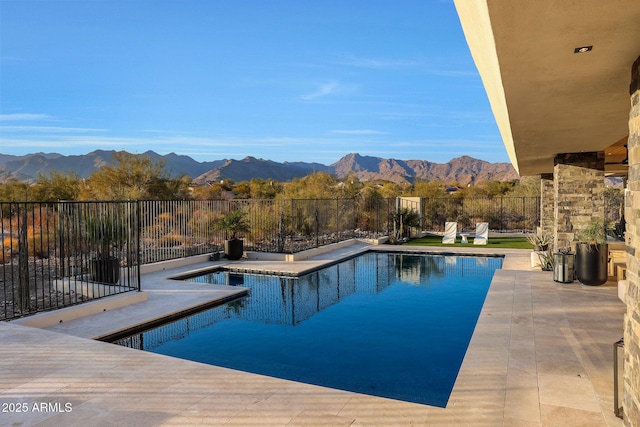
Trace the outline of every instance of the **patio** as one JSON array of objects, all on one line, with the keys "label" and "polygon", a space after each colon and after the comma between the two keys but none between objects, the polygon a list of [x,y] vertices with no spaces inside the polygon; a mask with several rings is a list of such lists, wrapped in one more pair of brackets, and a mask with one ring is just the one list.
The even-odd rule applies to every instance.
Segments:
[{"label": "patio", "polygon": [[[5,322],[0,323],[0,378],[1,425],[116,425],[120,426],[169,425],[354,425],[371,425],[572,426],[622,426],[622,421],[613,415],[613,343],[622,337],[624,305],[617,297],[617,288],[612,284],[591,288],[575,283],[563,284],[553,282],[550,273],[529,270],[529,250],[504,250],[505,264],[495,275],[447,408],[438,408],[346,392],[241,372],[134,350],[89,339],[122,327],[135,324],[216,299],[234,289],[204,289],[165,279],[172,274],[207,265],[211,263],[152,273],[143,276],[143,289],[149,296],[145,302],[41,329]],[[243,261],[243,268],[310,268],[359,251],[381,247],[359,244],[300,262]],[[460,252],[479,252],[487,249],[459,248]],[[433,251],[437,248],[411,248]]]}]

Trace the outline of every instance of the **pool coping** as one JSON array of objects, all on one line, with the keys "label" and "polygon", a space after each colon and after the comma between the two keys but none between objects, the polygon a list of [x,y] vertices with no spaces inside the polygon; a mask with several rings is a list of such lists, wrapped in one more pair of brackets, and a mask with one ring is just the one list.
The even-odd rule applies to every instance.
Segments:
[{"label": "pool coping", "polygon": [[[374,251],[452,256],[480,256],[503,257],[503,270],[513,256],[523,257],[526,253],[528,258],[530,251],[518,249],[506,249],[499,251],[492,249],[467,248],[435,247],[411,247],[404,245],[376,245],[360,241],[354,241],[349,245],[344,245],[331,252],[324,251],[315,256],[293,262],[256,259],[233,261],[209,261],[187,264],[183,261],[179,261],[176,268],[163,267],[142,275],[142,291],[146,296],[142,302],[96,313],[74,319],[62,319],[57,312],[44,313],[37,316],[52,317],[59,320],[49,320],[44,329],[104,341],[109,341],[143,330],[196,313],[240,297],[247,292],[246,288],[229,286],[202,284],[175,279],[179,277],[200,275],[213,270],[226,270],[240,273],[259,274],[272,274],[295,278],[360,255],[364,253]],[[182,297],[186,300],[176,309],[166,309],[156,301],[169,295],[174,299]],[[15,320],[19,324],[30,324],[29,318]],[[148,313],[137,316],[129,314],[137,311]],[[195,301],[186,295],[197,297]],[[99,304],[98,300],[87,304]],[[158,307],[154,309],[142,307]],[[127,324],[126,318],[131,319]]]},{"label": "pool coping", "polygon": [[132,326],[115,330],[93,338],[95,340],[111,343],[128,337],[135,334],[141,333],[166,324],[225,304],[234,301],[247,295],[248,289],[242,289],[235,293],[231,294],[197,305],[191,306],[187,308],[143,322],[138,323]]},{"label": "pool coping", "polygon": [[368,248],[360,252],[351,254],[342,258],[295,272],[277,270],[260,268],[244,268],[235,266],[221,265],[216,265],[206,268],[199,268],[167,277],[172,280],[186,280],[211,273],[220,272],[227,272],[243,274],[248,274],[267,275],[281,277],[301,277],[334,265],[341,263],[370,252],[382,252],[436,256],[461,256],[476,257],[505,258],[505,254],[484,253],[469,253],[422,251],[409,249],[389,251],[384,248]]}]

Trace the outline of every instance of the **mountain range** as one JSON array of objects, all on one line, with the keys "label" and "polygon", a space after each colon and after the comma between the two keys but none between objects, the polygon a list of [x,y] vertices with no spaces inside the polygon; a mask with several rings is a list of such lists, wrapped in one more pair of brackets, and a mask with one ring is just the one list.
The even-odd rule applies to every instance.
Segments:
[{"label": "mountain range", "polygon": [[[355,153],[350,153],[331,165],[302,162],[279,162],[251,157],[246,157],[240,160],[228,159],[200,162],[190,157],[173,153],[161,155],[152,151],[148,151],[139,155],[148,156],[154,162],[163,161],[167,172],[172,176],[187,175],[193,179],[194,184],[204,184],[229,179],[237,182],[249,180],[253,178],[270,179],[283,182],[302,177],[317,171],[329,172],[341,179],[353,174],[361,181],[386,180],[398,183],[413,183],[416,179],[427,180],[437,180],[464,185],[490,180],[504,181],[520,178],[510,163],[492,163],[466,156],[457,157],[446,163],[437,163],[424,160],[402,160],[365,156]],[[37,153],[20,156],[0,154],[0,178],[10,177],[21,181],[32,182],[41,174],[48,175],[51,171],[64,172],[74,172],[85,179],[102,166],[112,162],[114,151],[97,150],[84,155],[73,155],[67,156],[55,153]]]}]

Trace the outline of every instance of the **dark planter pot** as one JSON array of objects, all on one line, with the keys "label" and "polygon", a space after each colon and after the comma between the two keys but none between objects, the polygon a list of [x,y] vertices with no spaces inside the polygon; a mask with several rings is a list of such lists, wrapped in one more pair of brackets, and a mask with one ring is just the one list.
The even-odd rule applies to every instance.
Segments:
[{"label": "dark planter pot", "polygon": [[120,276],[120,258],[110,256],[110,257],[99,258],[90,260],[90,273],[92,281],[107,284],[114,284],[118,283]]},{"label": "dark planter pot", "polygon": [[233,239],[229,240],[224,240],[224,254],[227,259],[232,260],[238,260],[242,258],[244,252],[243,245],[243,240],[239,239]]},{"label": "dark planter pot", "polygon": [[608,275],[608,270],[607,266],[608,260],[608,244],[600,244],[594,245],[582,242],[576,244],[576,277],[583,284],[591,286],[598,286],[603,284],[607,281]]}]

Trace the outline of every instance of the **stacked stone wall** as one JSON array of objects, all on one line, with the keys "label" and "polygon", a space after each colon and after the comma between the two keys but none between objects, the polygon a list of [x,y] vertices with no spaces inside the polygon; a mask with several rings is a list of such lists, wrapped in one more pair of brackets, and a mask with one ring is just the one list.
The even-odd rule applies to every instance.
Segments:
[{"label": "stacked stone wall", "polygon": [[541,212],[540,221],[540,231],[550,236],[554,236],[554,187],[553,174],[543,174],[541,177],[541,183],[540,214]]},{"label": "stacked stone wall", "polygon": [[627,306],[627,313],[625,317],[624,339],[625,345],[624,384],[625,392],[623,400],[624,416],[624,423],[628,426],[640,426],[640,278],[640,264],[636,255],[640,253],[640,87],[640,56],[632,66],[632,82],[630,87],[631,103],[629,122],[629,137],[628,141],[629,159],[628,189],[625,208],[627,255],[627,271],[628,289],[626,302]]},{"label": "stacked stone wall", "polygon": [[593,220],[599,220],[604,222],[604,152],[592,152],[588,153],[576,153],[560,154],[556,156],[554,170],[554,246],[556,250],[567,247],[575,248],[575,242],[582,231],[586,229]]}]

